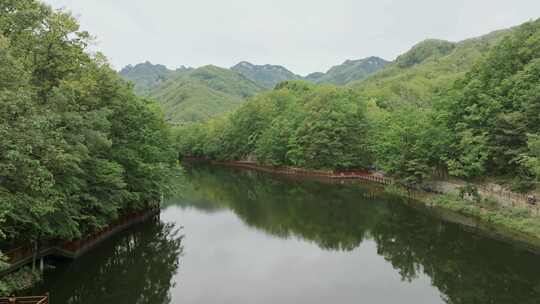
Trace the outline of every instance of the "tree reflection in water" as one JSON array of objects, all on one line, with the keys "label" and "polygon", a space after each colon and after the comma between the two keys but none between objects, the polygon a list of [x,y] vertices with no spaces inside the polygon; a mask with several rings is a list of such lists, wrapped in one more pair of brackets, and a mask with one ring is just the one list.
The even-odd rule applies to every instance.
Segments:
[{"label": "tree reflection in water", "polygon": [[324,250],[353,251],[366,239],[373,239],[377,245],[377,253],[385,258],[400,274],[403,280],[413,280],[422,272],[429,276],[433,285],[439,289],[447,303],[538,303],[540,296],[540,259],[538,255],[519,249],[509,244],[489,238],[478,233],[469,231],[456,224],[448,223],[399,202],[402,198],[381,193],[380,189],[354,185],[332,185],[311,181],[293,181],[261,173],[197,165],[186,170],[186,184],[184,197],[171,200],[167,203],[192,208],[199,208],[208,212],[229,208],[248,225],[272,235],[287,238],[294,236],[315,243]]},{"label": "tree reflection in water", "polygon": [[33,292],[37,294],[48,291],[52,294],[51,303],[80,304],[113,303],[166,304],[171,302],[170,290],[176,284],[172,281],[178,269],[182,250],[182,236],[179,229],[172,224],[167,224],[157,220],[149,221],[123,232],[109,240],[80,258],[72,262],[59,263],[57,269],[46,273],[44,283]]}]

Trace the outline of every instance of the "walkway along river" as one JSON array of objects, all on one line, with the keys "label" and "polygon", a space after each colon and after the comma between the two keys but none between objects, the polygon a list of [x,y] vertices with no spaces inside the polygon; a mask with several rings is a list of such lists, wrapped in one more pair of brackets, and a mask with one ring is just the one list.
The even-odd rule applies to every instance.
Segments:
[{"label": "walkway along river", "polygon": [[159,220],[145,222],[112,237],[87,254],[72,262],[61,260],[52,261],[57,268],[45,271],[44,283],[29,292],[39,295],[49,291],[54,303],[147,303],[151,304],[182,303],[418,303],[537,303],[540,298],[540,259],[538,255],[463,226],[447,222],[402,202],[402,198],[385,193],[380,188],[364,184],[321,183],[317,181],[288,179],[259,172],[201,165],[186,168],[185,178],[181,183],[183,196],[166,200]]},{"label": "walkway along river", "polygon": [[125,215],[121,217],[104,229],[96,232],[93,234],[81,239],[70,241],[45,241],[38,244],[34,249],[32,245],[22,246],[9,250],[5,253],[9,266],[0,271],[0,275],[12,272],[27,264],[36,262],[36,260],[40,260],[41,268],[43,268],[43,259],[50,256],[62,257],[70,259],[76,259],[108,238],[121,231],[139,223],[143,222],[152,217],[159,215],[160,211],[160,204],[150,204],[150,207],[146,210]]}]

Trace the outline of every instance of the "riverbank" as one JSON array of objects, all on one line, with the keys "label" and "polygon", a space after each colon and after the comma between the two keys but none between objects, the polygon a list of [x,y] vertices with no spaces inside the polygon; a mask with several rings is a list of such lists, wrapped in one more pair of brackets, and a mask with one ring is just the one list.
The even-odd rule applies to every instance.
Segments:
[{"label": "riverbank", "polygon": [[48,256],[57,256],[65,258],[74,259],[82,255],[112,236],[132,226],[145,221],[160,212],[159,205],[157,204],[147,210],[133,213],[123,216],[103,229],[85,237],[77,240],[67,241],[53,241],[45,242],[39,245],[35,251],[31,245],[21,246],[4,252],[7,259],[8,266],[0,270],[0,274],[6,274],[14,271],[30,263],[34,260],[38,260]]},{"label": "riverbank", "polygon": [[540,252],[540,217],[531,214],[529,210],[517,207],[512,207],[500,206],[485,198],[480,201],[475,203],[462,199],[459,196],[448,194],[436,195],[431,197],[425,201],[433,207],[447,210],[478,220],[477,223],[480,229],[498,237],[510,241],[515,241],[521,243],[533,251]]},{"label": "riverbank", "polygon": [[[7,251],[5,254],[6,262],[0,271],[0,276],[4,276],[7,280],[6,286],[0,285],[0,295],[7,294],[12,291],[27,289],[40,280],[44,265],[43,259],[51,256],[69,259],[76,259],[96,247],[104,241],[118,233],[140,223],[144,222],[160,213],[160,208],[159,204],[153,204],[149,209],[139,212],[131,213],[121,217],[103,229],[85,237],[77,240],[67,241],[49,241],[41,243],[36,249],[30,245],[20,246]],[[39,262],[39,271],[33,267],[27,267],[28,264]]]},{"label": "riverbank", "polygon": [[359,179],[374,182],[385,185],[393,184],[394,182],[391,178],[385,177],[379,174],[374,174],[367,171],[339,171],[339,172],[327,170],[312,170],[294,167],[279,167],[257,164],[256,162],[248,161],[219,161],[194,158],[184,158],[185,161],[192,162],[202,162],[214,165],[219,165],[240,168],[255,170],[269,173],[285,175],[312,177],[318,177],[334,179]]},{"label": "riverbank", "polygon": [[[431,213],[445,220],[458,223],[504,241],[514,243],[531,251],[540,252],[540,221],[537,205],[529,205],[525,202],[513,199],[505,204],[500,202],[500,198],[487,195],[481,196],[477,201],[461,198],[457,187],[450,187],[437,185],[428,192],[424,191],[412,191],[397,184],[390,178],[364,171],[336,172],[332,171],[310,170],[298,168],[263,166],[253,162],[237,161],[231,161],[225,162],[200,159],[184,159],[188,162],[201,162],[216,165],[242,169],[254,170],[269,173],[300,178],[315,178],[333,180],[358,180],[376,183],[381,185],[389,192],[405,197],[410,198],[428,208]],[[488,193],[480,190],[481,194]]]}]

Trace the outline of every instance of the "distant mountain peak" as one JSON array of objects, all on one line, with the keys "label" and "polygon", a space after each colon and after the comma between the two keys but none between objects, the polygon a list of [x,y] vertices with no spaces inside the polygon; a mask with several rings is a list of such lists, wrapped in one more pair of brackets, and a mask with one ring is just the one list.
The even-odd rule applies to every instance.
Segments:
[{"label": "distant mountain peak", "polygon": [[415,45],[410,50],[403,54],[399,56],[396,60],[397,65],[402,68],[407,68],[422,63],[428,59],[432,58],[436,58],[444,56],[448,54],[454,50],[458,44],[450,41],[435,39],[427,39]]},{"label": "distant mountain peak", "polygon": [[363,79],[381,69],[389,62],[379,57],[371,56],[361,59],[348,59],[340,65],[334,66],[325,73],[319,72],[312,73],[304,77],[294,74],[286,68],[280,65],[274,65],[270,64],[258,65],[245,61],[242,61],[232,67],[231,70],[236,71],[258,84],[268,89],[273,88],[277,84],[284,81],[301,79],[317,83],[330,83],[338,85],[343,85],[350,82]]},{"label": "distant mountain peak", "polygon": [[196,68],[181,66],[174,70],[168,70],[164,65],[155,65],[149,62],[145,62],[132,66],[128,66],[120,72],[121,76],[134,83],[137,94],[157,100],[163,109],[167,120],[172,123],[181,123],[203,121],[219,114],[233,110],[243,103],[245,99],[263,90],[263,88],[238,72],[213,65],[207,65]]},{"label": "distant mountain peak", "polygon": [[361,80],[378,71],[385,67],[390,62],[375,56],[371,56],[360,59],[348,59],[341,64],[332,67],[325,73],[320,72],[312,73],[306,76],[305,79],[316,83],[330,83],[338,85],[344,85],[353,81]]},{"label": "distant mountain peak", "polygon": [[129,65],[120,70],[119,74],[124,78],[132,82],[135,86],[135,92],[140,95],[147,95],[150,90],[158,85],[163,82],[171,76],[176,71],[169,70],[165,65],[157,64],[153,64],[149,61],[145,61],[145,62],[134,65]]},{"label": "distant mountain peak", "polygon": [[252,67],[256,66],[251,63],[246,61],[242,61],[240,62],[231,68],[232,70],[235,67]]},{"label": "distant mountain peak", "polygon": [[241,74],[252,81],[265,88],[269,89],[273,88],[277,84],[284,81],[296,79],[300,79],[301,77],[293,73],[283,66],[267,64],[263,65],[256,65],[246,61],[242,61],[230,68],[235,71]]}]

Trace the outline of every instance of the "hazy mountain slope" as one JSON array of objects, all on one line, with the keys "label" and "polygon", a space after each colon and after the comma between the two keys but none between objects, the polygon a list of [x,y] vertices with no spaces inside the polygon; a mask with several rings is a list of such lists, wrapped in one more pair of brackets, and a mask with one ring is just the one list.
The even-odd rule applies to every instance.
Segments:
[{"label": "hazy mountain slope", "polygon": [[151,90],[157,87],[171,77],[180,73],[187,72],[191,70],[190,68],[181,67],[175,71],[169,70],[166,66],[158,64],[153,64],[147,61],[136,65],[135,66],[129,65],[123,68],[119,73],[124,79],[131,81],[134,85],[135,93],[141,96],[145,96],[149,94]]},{"label": "hazy mountain slope", "polygon": [[304,77],[304,80],[317,83],[321,78],[325,76],[325,73],[321,72],[314,72]]},{"label": "hazy mountain slope", "polygon": [[189,78],[201,81],[207,84],[210,88],[228,94],[241,97],[249,97],[262,90],[263,88],[248,78],[237,72],[211,65],[208,65],[203,67],[196,69],[185,75]]},{"label": "hazy mountain slope", "polygon": [[[375,99],[379,105],[384,106],[399,102],[407,102],[421,104],[429,103],[433,96],[441,90],[449,87],[458,77],[462,76],[484,55],[511,30],[505,30],[491,33],[482,37],[465,40],[457,43],[440,40],[424,40],[389,64],[384,59],[373,57],[357,60],[349,60],[332,68],[326,73],[313,73],[302,79],[318,83],[347,84],[359,91],[365,99]],[[204,120],[221,113],[235,109],[246,98],[266,89],[274,87],[277,83],[288,80],[302,78],[283,67],[271,65],[254,65],[247,62],[242,62],[229,69],[220,68],[215,66],[207,66],[196,69],[180,68],[174,72],[161,65],[154,65],[147,62],[134,66],[128,66],[119,73],[124,77],[134,82],[137,94],[154,98],[162,104],[167,120],[176,123]]]},{"label": "hazy mountain slope", "polygon": [[448,87],[457,79],[464,74],[511,30],[503,30],[494,32],[481,37],[469,39],[456,43],[439,40],[426,40],[416,45],[409,51],[400,56],[393,62],[380,71],[361,81],[351,82],[350,86],[356,89],[366,98],[376,100],[379,105],[386,106],[398,102],[410,102],[420,104],[429,103],[434,94]]},{"label": "hazy mountain slope", "polygon": [[178,123],[202,121],[219,114],[233,110],[243,103],[244,98],[254,95],[264,89],[237,72],[213,66],[206,66],[186,72],[178,74],[151,90],[148,96],[158,101],[162,107],[167,120],[172,123]]},{"label": "hazy mountain slope", "polygon": [[329,83],[339,85],[344,85],[353,81],[356,81],[364,79],[370,75],[377,72],[385,67],[390,62],[378,57],[369,57],[364,59],[354,60],[346,60],[343,64],[335,66],[330,69],[325,73],[312,73],[305,77],[305,79],[317,83]]},{"label": "hazy mountain slope", "polygon": [[232,67],[231,66],[231,70],[235,71],[243,75],[247,78],[253,81],[263,87],[269,89],[275,88],[275,85],[283,81],[291,80],[295,79],[299,79],[302,77],[295,74],[290,71],[284,67],[279,65],[255,65],[245,61],[243,61]]},{"label": "hazy mountain slope", "polygon": [[415,45],[412,49],[398,57],[394,62],[401,68],[406,68],[414,66],[422,63],[431,58],[439,58],[449,54],[456,48],[457,44],[449,41],[433,39],[427,39]]},{"label": "hazy mountain slope", "polygon": [[378,57],[369,57],[364,59],[354,60],[348,60],[341,64],[333,67],[325,73],[319,72],[312,73],[304,77],[294,74],[283,66],[275,65],[255,65],[244,61],[232,67],[231,69],[240,73],[263,87],[270,89],[275,87],[275,85],[283,81],[301,79],[317,83],[327,83],[339,85],[344,85],[350,82],[363,79],[380,70],[390,62]]}]

